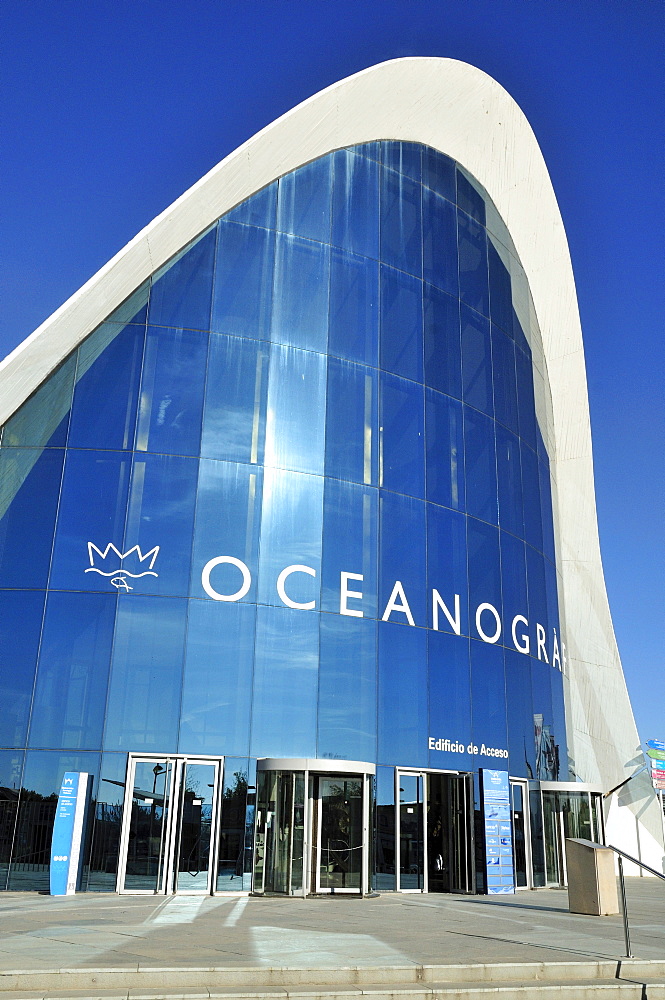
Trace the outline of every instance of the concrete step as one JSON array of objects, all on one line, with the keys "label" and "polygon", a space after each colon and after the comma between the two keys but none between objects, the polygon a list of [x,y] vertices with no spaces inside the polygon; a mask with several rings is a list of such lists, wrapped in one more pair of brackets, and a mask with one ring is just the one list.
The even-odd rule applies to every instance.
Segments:
[{"label": "concrete step", "polygon": [[134,966],[129,968],[36,970],[0,973],[0,1000],[162,1000],[197,1000],[203,998],[268,1000],[277,997],[293,1000],[352,1000],[362,996],[383,1000],[399,997],[429,998],[437,1000],[563,1000],[665,1000],[665,961],[626,960],[586,962],[387,966],[307,969],[282,967],[174,968],[151,968]]}]

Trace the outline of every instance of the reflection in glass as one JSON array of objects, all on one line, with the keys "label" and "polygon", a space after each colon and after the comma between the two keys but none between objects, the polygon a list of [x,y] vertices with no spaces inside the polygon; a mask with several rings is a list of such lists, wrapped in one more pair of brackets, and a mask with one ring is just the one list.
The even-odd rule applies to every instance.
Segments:
[{"label": "reflection in glass", "polygon": [[322,474],[324,464],[325,402],[327,360],[325,355],[274,345],[271,352],[265,447],[265,466]]},{"label": "reflection in glass", "polygon": [[176,748],[181,685],[187,602],[181,599],[132,595],[125,595],[119,599],[111,676],[109,685],[104,746],[106,750],[135,750],[171,752]]},{"label": "reflection in glass", "polygon": [[378,239],[379,235],[378,164],[372,160],[356,154],[348,150],[338,150],[334,155],[334,175],[332,229],[332,244],[376,260],[379,254]]},{"label": "reflection in glass", "polygon": [[152,281],[148,314],[148,321],[150,325],[206,330],[210,328],[210,317],[213,271],[216,237],[216,226],[200,237],[172,261],[168,263],[154,275]]},{"label": "reflection in glass", "polygon": [[77,749],[93,749],[101,744],[117,597],[115,593],[103,594],[65,593],[51,592],[48,597],[40,651],[40,662],[35,686],[29,742],[32,747],[57,747]]},{"label": "reflection in glass", "polygon": [[163,452],[184,455],[197,455],[200,449],[201,423],[209,335],[182,329],[172,330],[150,327],[147,334],[136,441],[136,451]]},{"label": "reflection in glass", "polygon": [[255,340],[269,340],[272,297],[272,285],[275,237],[273,233],[266,230],[229,222],[228,218],[220,220],[212,313],[211,330],[218,333],[230,334]]},{"label": "reflection in glass", "polygon": [[3,448],[0,452],[0,587],[44,588],[47,580],[55,520],[61,480],[64,453],[61,449]]},{"label": "reflection in glass", "polygon": [[321,891],[362,890],[363,792],[363,780],[357,777],[351,778],[342,775],[333,777],[320,777],[318,781],[320,818],[319,845],[318,886]]},{"label": "reflection in glass", "polygon": [[25,745],[37,660],[45,595],[43,591],[4,590],[0,592],[0,705],[0,746],[17,747]]},{"label": "reflection in glass", "polygon": [[330,247],[294,236],[278,234],[275,264],[274,291],[272,323],[272,339],[274,343],[296,346],[311,351],[325,352],[327,340],[328,298],[328,286],[330,263]]},{"label": "reflection in glass", "polygon": [[179,752],[199,754],[209,753],[241,755],[248,752],[251,688],[254,647],[255,607],[247,604],[212,601],[190,601],[180,722]]},{"label": "reflection in glass", "polygon": [[256,342],[221,335],[211,338],[201,448],[201,455],[208,458],[225,459],[256,464],[262,462],[265,431],[268,364],[269,356],[265,346]]},{"label": "reflection in glass", "polygon": [[376,366],[378,362],[378,320],[379,316],[378,285],[379,266],[377,262],[333,248],[331,254],[330,313],[328,350],[330,354]]}]

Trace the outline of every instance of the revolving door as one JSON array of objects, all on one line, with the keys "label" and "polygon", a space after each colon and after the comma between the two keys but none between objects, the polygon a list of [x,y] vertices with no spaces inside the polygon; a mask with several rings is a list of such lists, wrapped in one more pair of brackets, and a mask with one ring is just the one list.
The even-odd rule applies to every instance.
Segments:
[{"label": "revolving door", "polygon": [[371,781],[375,765],[359,762],[319,760],[266,760],[258,762],[254,893],[293,895],[366,893],[369,885],[369,840]]}]

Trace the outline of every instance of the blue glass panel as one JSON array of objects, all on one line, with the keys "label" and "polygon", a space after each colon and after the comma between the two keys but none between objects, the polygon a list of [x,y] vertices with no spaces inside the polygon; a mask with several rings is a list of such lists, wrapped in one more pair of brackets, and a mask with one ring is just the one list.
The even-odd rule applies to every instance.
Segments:
[{"label": "blue glass panel", "polygon": [[149,301],[148,320],[150,325],[203,330],[208,330],[210,326],[211,302],[215,248],[217,232],[215,227],[188,248],[173,262],[166,265],[153,278]]},{"label": "blue glass panel", "polygon": [[[49,865],[52,827],[56,809],[59,788],[65,771],[83,771],[97,777],[100,757],[98,753],[32,751],[26,752],[16,827],[12,851],[12,866],[10,870],[7,888],[11,891],[39,891],[47,894],[49,890]],[[87,873],[87,856],[83,856],[83,878]],[[95,794],[95,782],[92,789]]]},{"label": "blue glass panel", "polygon": [[38,389],[16,412],[7,422],[2,429],[2,447],[30,446],[39,447],[62,447],[66,442],[77,357],[76,350]]},{"label": "blue glass panel", "polygon": [[314,757],[316,752],[316,722],[319,646],[319,614],[283,608],[258,606],[257,615],[253,705],[251,729],[251,752],[252,756],[297,757]]},{"label": "blue glass panel", "polygon": [[466,486],[466,506],[467,512],[494,524],[498,523],[498,502],[495,445],[495,426],[493,421],[483,414],[465,405],[464,410],[465,472]]},{"label": "blue glass panel", "polygon": [[492,242],[491,238],[488,238],[488,257],[490,300],[490,315],[492,322],[513,338],[513,320],[512,293],[510,273]]},{"label": "blue glass panel", "polygon": [[73,448],[129,449],[133,448],[140,377],[145,337],[145,327],[136,325],[118,326],[106,323],[81,344],[68,443]]},{"label": "blue glass panel", "polygon": [[383,486],[389,489],[420,497],[424,496],[424,390],[422,386],[388,374],[381,374],[380,436],[380,480]]},{"label": "blue glass panel", "polygon": [[320,625],[319,707],[318,720],[318,756],[322,758],[335,758],[372,761],[376,756],[376,656],[377,646],[375,621],[331,615],[322,615]]},{"label": "blue glass panel", "polygon": [[28,745],[35,747],[58,747],[74,749],[94,749],[101,744],[117,597],[115,593],[105,594],[61,593],[51,592],[47,601]]},{"label": "blue glass panel", "polygon": [[253,605],[211,601],[189,601],[189,609],[178,751],[186,753],[244,754],[248,752],[256,609]]},{"label": "blue glass panel", "polygon": [[439,769],[469,769],[473,767],[473,758],[465,751],[471,740],[471,708],[469,640],[440,632],[428,632],[429,704],[429,722],[428,735],[435,740],[449,740],[451,744],[459,744],[464,748],[464,752],[453,752],[449,750],[429,749],[429,766]]},{"label": "blue glass panel", "polygon": [[[383,618],[397,580],[401,583],[415,625],[426,626],[428,618],[428,612],[423,584],[426,578],[425,549],[425,503],[404,496],[382,492],[380,499],[379,572],[379,616]],[[409,625],[408,612],[399,609],[403,603],[401,596],[396,596],[397,609],[390,612],[389,621]]]},{"label": "blue glass panel", "polygon": [[536,446],[536,424],[532,364],[530,354],[528,356],[517,348],[515,352],[516,368],[519,429],[520,436],[535,452]]},{"label": "blue glass panel", "polygon": [[458,273],[457,228],[456,211],[451,203],[426,188],[423,191],[423,276],[425,280],[448,292],[457,298],[459,294]]},{"label": "blue glass panel", "polygon": [[462,212],[458,212],[458,243],[460,296],[463,301],[484,316],[489,316],[489,300],[486,237],[485,229]]},{"label": "blue glass panel", "polygon": [[486,320],[462,305],[461,314],[462,372],[463,397],[466,402],[485,413],[493,415],[493,400],[490,326]]},{"label": "blue glass panel", "polygon": [[326,356],[275,345],[271,348],[265,451],[265,465],[307,472],[322,473],[324,468],[325,410],[326,375],[327,361]]},{"label": "blue glass panel", "polygon": [[328,287],[330,263],[330,250],[328,246],[288,235],[278,234],[275,270],[271,340],[277,343],[291,345],[313,351],[325,352],[327,340],[328,304]]},{"label": "blue glass panel", "polygon": [[492,326],[492,358],[495,413],[496,419],[518,434],[519,429],[518,418],[516,373],[515,364],[515,351],[513,342],[496,327]]},{"label": "blue glass panel", "polygon": [[504,649],[500,646],[472,639],[470,643],[471,653],[471,683],[472,729],[474,744],[480,748],[475,760],[476,766],[486,766],[493,767],[497,765],[496,758],[482,754],[482,746],[501,749],[508,749],[504,660]]},{"label": "blue glass panel", "polygon": [[[251,588],[241,600],[252,602],[256,601],[256,578],[258,563],[258,544],[261,516],[263,469],[231,463],[202,460],[200,466],[192,564],[191,593],[197,597],[211,596],[202,587],[202,570],[209,561],[220,556],[230,556],[245,563],[252,576]],[[237,593],[244,583],[239,567],[223,562],[210,569],[209,585],[216,593],[228,596]]]},{"label": "blue glass panel", "polygon": [[0,750],[0,814],[2,818],[2,826],[3,834],[0,840],[0,891],[6,890],[9,865],[14,837],[24,757],[24,752],[13,750]]},{"label": "blue glass panel", "polygon": [[0,592],[0,703],[3,707],[0,713],[0,746],[11,747],[23,746],[25,741],[37,661],[44,603],[44,592],[33,591],[8,590]]},{"label": "blue glass panel", "polygon": [[328,381],[326,419],[326,448],[325,469],[328,476],[369,484],[376,484],[378,479],[378,373],[372,369],[331,358],[328,363]]},{"label": "blue glass panel", "polygon": [[422,147],[422,183],[437,194],[454,203],[456,199],[455,162],[441,152],[430,147]]},{"label": "blue glass panel", "polygon": [[[122,553],[130,469],[130,455],[119,453],[70,450],[67,454],[54,547],[50,586],[57,589],[98,590],[114,592],[110,582],[112,572],[119,568],[118,552]],[[103,559],[108,545],[114,545],[117,551],[110,550]],[[100,551],[89,548],[89,543]]]},{"label": "blue glass panel", "polygon": [[278,182],[274,182],[241,203],[223,217],[227,220],[267,229],[274,229],[275,225]]},{"label": "blue glass panel", "polygon": [[184,644],[188,601],[182,599],[132,595],[119,599],[104,741],[104,749],[168,753],[176,751],[180,708]]},{"label": "blue glass panel", "polygon": [[[526,549],[528,591],[529,601],[529,617],[532,633],[535,637],[537,623],[543,627],[546,639],[545,646],[548,662],[551,662],[551,632],[549,628],[546,581],[545,576],[545,565],[543,557],[527,544]],[[531,655],[538,657],[537,637],[532,643]],[[541,659],[545,659],[541,650]]]},{"label": "blue glass panel", "polygon": [[381,172],[381,231],[380,251],[382,261],[399,269],[418,276],[422,275],[421,189],[419,185],[403,175],[384,168]]},{"label": "blue glass panel", "polygon": [[519,439],[500,425],[495,425],[499,508],[499,522],[502,528],[522,538],[524,533],[523,509]]},{"label": "blue glass panel", "polygon": [[99,781],[89,820],[92,827],[92,842],[90,854],[90,865],[87,882],[82,885],[88,891],[115,892],[122,814],[125,789],[124,785],[127,767],[127,755],[119,753],[102,754]]},{"label": "blue glass panel", "polygon": [[427,690],[426,629],[404,627],[391,623],[380,623],[378,627],[379,639],[378,724],[378,761],[415,767],[427,765],[428,757],[427,730]]},{"label": "blue glass panel", "polygon": [[541,513],[543,537],[543,551],[553,564],[555,561],[555,546],[553,522],[552,499],[550,476],[548,464],[539,461],[539,476],[541,507]]},{"label": "blue glass panel", "polygon": [[245,462],[261,463],[263,459],[265,430],[269,355],[266,344],[219,335],[210,339],[207,386],[204,410],[201,456]]},{"label": "blue glass panel", "polygon": [[362,593],[362,599],[346,597],[346,608],[352,611],[362,611],[365,618],[377,618],[377,552],[378,530],[378,490],[327,478],[324,491],[323,554],[321,590],[321,610],[333,613],[341,612],[341,573],[358,574],[364,579],[346,580],[345,592]]},{"label": "blue glass panel", "polygon": [[[428,621],[430,628],[434,628],[432,590],[436,589],[454,620],[455,616],[455,595],[459,595],[460,615],[460,631],[462,635],[469,635],[466,533],[466,519],[462,514],[427,503],[427,598],[429,602]],[[438,631],[455,632],[443,610],[438,608]]]},{"label": "blue glass panel", "polygon": [[[500,617],[502,612],[502,600],[499,537],[499,529],[468,516],[467,524],[468,577],[469,583],[469,613],[472,637],[478,635],[475,622],[477,609],[481,603],[490,603],[497,611]],[[493,635],[496,626],[491,612],[486,612],[482,615],[481,624],[486,634]]]},{"label": "blue glass panel", "polygon": [[375,871],[372,883],[374,890],[394,891],[396,887],[396,860],[395,837],[396,828],[395,817],[395,771],[393,767],[377,766],[375,784],[375,807],[376,811],[375,838]]},{"label": "blue glass panel", "polygon": [[457,203],[460,208],[483,226],[485,225],[485,204],[483,196],[465,176],[457,169]]},{"label": "blue glass panel", "polygon": [[332,179],[332,154],[317,159],[280,178],[279,182],[277,212],[277,229],[281,232],[328,244],[330,240],[330,210]]},{"label": "blue glass panel", "polygon": [[264,481],[259,579],[259,600],[262,604],[283,605],[277,590],[277,581],[282,570],[289,566],[305,566],[315,571],[315,577],[303,572],[293,573],[284,583],[285,592],[290,600],[301,605],[315,601],[319,607],[323,508],[323,478],[275,470],[265,469]]},{"label": "blue glass panel", "polygon": [[464,445],[462,422],[462,403],[427,388],[425,392],[426,410],[427,476],[427,499],[438,504],[456,509],[463,509],[465,504]]},{"label": "blue glass panel", "polygon": [[330,354],[378,366],[378,279],[379,265],[374,261],[332,248],[331,259],[330,317],[328,348]]},{"label": "blue glass panel", "polygon": [[381,158],[381,143],[377,141],[373,141],[354,145],[347,148],[358,155],[364,156],[369,159],[380,162]]},{"label": "blue glass panel", "polygon": [[232,334],[252,339],[269,340],[271,315],[273,270],[275,239],[274,233],[250,226],[239,225],[224,219],[219,222],[219,238],[216,263],[211,327],[211,331]]},{"label": "blue glass panel", "polygon": [[530,659],[516,652],[506,649],[505,654],[506,694],[508,724],[509,774],[532,779],[536,776],[535,749]]},{"label": "blue glass panel", "polygon": [[521,458],[523,491],[525,540],[542,552],[543,542],[541,507],[538,461],[534,452],[522,442],[521,447]]},{"label": "blue glass panel", "polygon": [[334,155],[334,174],[332,232],[332,243],[354,253],[377,259],[379,255],[379,195],[378,164],[374,161],[345,150],[339,150]]},{"label": "blue glass panel", "polygon": [[422,382],[423,358],[422,291],[422,282],[410,275],[382,265],[381,270],[381,339],[380,364],[383,369],[405,377]]},{"label": "blue glass panel", "polygon": [[522,622],[515,622],[515,635],[517,642],[513,643],[512,626],[515,616],[519,615],[529,620],[529,607],[527,586],[525,545],[521,540],[502,530],[500,536],[503,604],[504,608],[504,633],[501,641],[506,647],[515,648],[519,645],[524,650],[532,652],[535,640],[535,624],[530,623],[528,627]]},{"label": "blue glass panel", "polygon": [[189,589],[189,568],[198,472],[198,460],[191,458],[163,455],[145,455],[134,459],[129,497],[124,550],[128,553],[137,543],[144,557],[148,552],[159,546],[155,560],[151,558],[131,567],[128,558],[123,560],[123,569],[128,569],[130,573],[147,573],[156,575],[142,575],[132,584],[139,593],[187,596]]},{"label": "blue glass panel", "polygon": [[23,588],[41,588],[46,587],[53,534],[61,480],[64,452],[58,449],[45,450],[22,448],[0,450],[0,587]]},{"label": "blue glass panel", "polygon": [[545,663],[532,660],[531,665],[533,708],[533,718],[536,778],[542,780],[557,780],[559,769],[559,749],[557,743],[557,735],[554,730],[550,679],[552,671]]},{"label": "blue glass panel", "polygon": [[459,300],[431,285],[423,284],[424,357],[424,368],[425,382],[434,388],[456,398],[461,398],[461,350]]},{"label": "blue glass panel", "polygon": [[410,178],[417,183],[421,181],[421,145],[417,143],[392,141],[382,142],[382,161],[386,167]]},{"label": "blue glass panel", "polygon": [[136,450],[186,455],[199,454],[206,367],[209,335],[197,332],[149,328],[147,335],[136,442]]}]

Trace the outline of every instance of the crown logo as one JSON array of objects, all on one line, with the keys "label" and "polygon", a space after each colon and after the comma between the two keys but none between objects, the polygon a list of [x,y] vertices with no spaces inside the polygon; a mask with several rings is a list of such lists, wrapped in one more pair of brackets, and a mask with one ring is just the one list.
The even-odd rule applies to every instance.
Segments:
[{"label": "crown logo", "polygon": [[108,543],[103,551],[93,543],[87,542],[89,565],[85,570],[86,573],[94,572],[109,579],[111,584],[118,590],[122,589],[126,592],[133,589],[127,582],[127,577],[134,579],[149,575],[157,577],[158,573],[153,568],[159,552],[160,546],[155,546],[144,554],[139,545],[135,545],[125,552],[121,552],[113,543]]}]

